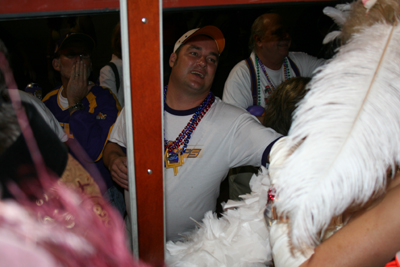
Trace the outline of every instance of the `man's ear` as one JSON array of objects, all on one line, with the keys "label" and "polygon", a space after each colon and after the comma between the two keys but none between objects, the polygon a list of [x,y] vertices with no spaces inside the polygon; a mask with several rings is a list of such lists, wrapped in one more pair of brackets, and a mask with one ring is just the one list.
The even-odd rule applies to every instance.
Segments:
[{"label": "man's ear", "polygon": [[169,63],[170,67],[172,68],[174,65],[177,59],[177,55],[176,53],[172,53],[170,56]]},{"label": "man's ear", "polygon": [[254,35],[255,43],[257,46],[260,46],[262,42],[262,40],[260,36],[258,35]]},{"label": "man's ear", "polygon": [[59,58],[54,58],[52,61],[52,65],[55,70],[60,71],[60,62]]}]

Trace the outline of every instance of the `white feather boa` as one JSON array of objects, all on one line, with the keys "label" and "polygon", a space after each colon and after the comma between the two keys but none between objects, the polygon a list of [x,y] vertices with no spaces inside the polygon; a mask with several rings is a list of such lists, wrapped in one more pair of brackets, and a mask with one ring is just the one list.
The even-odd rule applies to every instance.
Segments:
[{"label": "white feather boa", "polygon": [[224,207],[225,209],[235,207],[235,209],[229,209],[224,212],[223,217],[219,218],[210,211],[206,213],[200,228],[196,230],[188,237],[188,241],[174,243],[169,241],[166,246],[166,264],[171,267],[176,267],[180,266],[189,267],[193,266],[200,267],[204,266],[235,267],[252,267],[265,266],[271,262],[271,250],[269,242],[269,234],[263,215],[266,206],[270,182],[268,172],[263,166],[258,176],[253,174],[250,184],[253,193],[242,196],[243,201],[229,201]]},{"label": "white feather boa", "polygon": [[296,110],[294,120],[286,142],[285,151],[280,151],[287,159],[282,166],[269,166],[276,174],[272,178],[277,190],[276,208],[278,212],[290,218],[291,240],[295,248],[313,247],[319,243],[321,231],[325,230],[333,217],[341,214],[350,206],[366,203],[372,196],[384,190],[386,183],[386,174],[389,167],[394,168],[395,162],[400,164],[400,27],[383,24],[376,24],[355,35],[349,43],[341,48],[335,58],[321,68],[311,82],[309,92]]}]

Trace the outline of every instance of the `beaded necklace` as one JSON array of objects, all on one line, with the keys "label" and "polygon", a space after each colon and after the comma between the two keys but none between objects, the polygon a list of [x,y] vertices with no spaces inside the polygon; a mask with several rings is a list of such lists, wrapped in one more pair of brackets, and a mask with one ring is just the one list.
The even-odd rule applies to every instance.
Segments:
[{"label": "beaded necklace", "polygon": [[[215,96],[210,91],[209,93],[182,131],[174,141],[170,143],[164,138],[164,146],[165,150],[164,159],[166,168],[174,168],[174,175],[176,176],[178,172],[178,167],[182,166],[184,163],[182,155],[184,154],[186,150],[192,134],[204,116],[208,111],[215,100]],[[168,85],[164,89],[164,104],[165,104]],[[180,145],[184,145],[181,148],[179,152]]]},{"label": "beaded necklace", "polygon": [[[276,89],[265,68],[265,66],[261,61],[255,53],[255,57],[258,64],[256,64],[257,68],[257,78],[258,98],[258,105],[261,105],[261,88],[260,81],[259,66],[261,66],[261,68],[268,82],[266,86],[266,94],[270,95],[272,92],[276,90]],[[286,58],[285,56],[283,65],[284,69],[284,81],[290,79],[290,71],[287,56]],[[265,96],[265,99],[267,99],[267,96]]]}]

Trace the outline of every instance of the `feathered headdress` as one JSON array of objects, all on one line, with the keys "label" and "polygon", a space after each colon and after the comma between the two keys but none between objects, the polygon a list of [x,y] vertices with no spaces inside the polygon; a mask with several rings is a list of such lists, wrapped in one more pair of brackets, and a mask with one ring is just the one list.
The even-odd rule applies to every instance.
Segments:
[{"label": "feathered headdress", "polygon": [[[291,239],[294,248],[315,247],[320,242],[320,236],[328,226],[332,218],[341,214],[349,207],[362,205],[385,190],[388,170],[394,170],[396,165],[400,163],[400,29],[397,23],[397,17],[392,19],[393,24],[383,17],[375,23],[362,23],[359,28],[355,22],[346,22],[345,27],[354,30],[347,44],[341,47],[334,59],[320,69],[310,83],[310,91],[299,105],[290,131],[286,141],[286,147],[280,152],[287,157],[282,167],[271,164],[270,169],[275,172],[272,181],[276,185],[277,197],[275,203],[278,213],[290,217]],[[377,9],[385,9],[386,4],[378,3]],[[371,14],[372,8],[367,16]]]},{"label": "feathered headdress", "polygon": [[327,6],[323,9],[323,13],[328,16],[339,26],[340,30],[333,31],[327,34],[323,41],[324,44],[328,43],[336,39],[339,39],[343,45],[350,39],[352,35],[378,22],[382,22],[390,24],[394,24],[400,13],[400,5],[399,1],[393,0],[385,0],[377,2],[377,0],[364,0],[360,1],[356,1],[351,4],[339,4],[334,7]]}]

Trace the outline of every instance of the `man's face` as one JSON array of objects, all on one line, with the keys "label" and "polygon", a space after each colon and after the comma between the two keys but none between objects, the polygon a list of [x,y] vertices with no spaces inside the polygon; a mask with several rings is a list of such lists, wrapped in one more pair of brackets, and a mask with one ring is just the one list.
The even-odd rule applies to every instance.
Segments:
[{"label": "man's face", "polygon": [[72,44],[67,46],[67,47],[62,49],[59,53],[60,54],[59,58],[54,60],[58,60],[55,65],[53,61],[53,66],[56,70],[60,72],[61,77],[68,79],[71,77],[72,68],[75,64],[81,60],[85,63],[88,69],[88,77],[91,70],[91,66],[90,51],[87,46],[81,43],[72,43]]},{"label": "man's face", "polygon": [[181,48],[178,52],[180,55],[172,54],[170,60],[170,66],[172,67],[171,78],[174,83],[190,89],[190,92],[204,94],[210,90],[214,78],[218,63],[219,57],[217,46],[214,40],[206,36],[199,35],[192,38],[186,43]]},{"label": "man's face", "polygon": [[268,58],[272,55],[278,55],[283,58],[288,55],[289,49],[291,42],[291,38],[286,27],[282,22],[280,16],[276,14],[267,14],[264,18],[264,23],[266,30],[265,35],[257,40],[257,45],[259,49],[264,56]]}]

